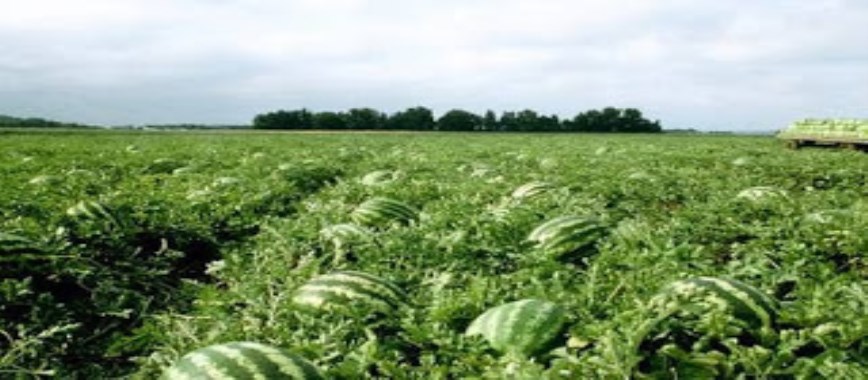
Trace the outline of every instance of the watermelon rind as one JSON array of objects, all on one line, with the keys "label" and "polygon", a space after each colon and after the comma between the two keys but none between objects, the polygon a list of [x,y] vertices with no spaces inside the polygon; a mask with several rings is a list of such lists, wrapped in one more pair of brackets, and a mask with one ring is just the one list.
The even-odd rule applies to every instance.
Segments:
[{"label": "watermelon rind", "polygon": [[185,355],[163,373],[161,379],[166,380],[249,380],[259,379],[276,380],[318,380],[324,378],[318,369],[305,359],[286,350],[254,342],[229,342],[231,343],[218,344],[195,350]]},{"label": "watermelon rind", "polygon": [[465,333],[468,336],[482,336],[492,347],[501,352],[524,356],[532,356],[543,352],[551,348],[561,335],[567,320],[566,314],[563,308],[556,304],[548,301],[536,299],[524,299],[490,308],[479,316],[470,324]]},{"label": "watermelon rind", "polygon": [[724,301],[730,308],[735,316],[754,326],[772,327],[777,317],[779,307],[777,301],[750,285],[730,278],[706,277],[697,277],[674,282],[667,287],[661,296],[668,298],[673,297],[687,299],[692,299],[696,296],[710,296]]},{"label": "watermelon rind", "polygon": [[338,271],[314,277],[297,289],[292,299],[294,304],[305,308],[321,310],[340,310],[352,307],[354,305],[366,305],[375,309],[386,311],[393,310],[402,304],[406,298],[405,293],[397,286],[386,280],[371,274],[355,271]]},{"label": "watermelon rind", "polygon": [[552,185],[546,182],[538,181],[533,181],[517,187],[512,193],[510,197],[517,199],[527,199],[535,197],[549,191],[554,188]]},{"label": "watermelon rind", "polygon": [[570,216],[561,216],[542,223],[529,234],[527,241],[536,243],[538,249],[548,252],[557,257],[590,248],[606,234],[606,227],[597,219],[592,217]]},{"label": "watermelon rind", "polygon": [[364,225],[379,225],[391,222],[396,222],[406,224],[417,219],[417,211],[413,208],[405,203],[390,198],[376,197],[368,200],[359,205],[351,214],[351,218],[357,223]]}]

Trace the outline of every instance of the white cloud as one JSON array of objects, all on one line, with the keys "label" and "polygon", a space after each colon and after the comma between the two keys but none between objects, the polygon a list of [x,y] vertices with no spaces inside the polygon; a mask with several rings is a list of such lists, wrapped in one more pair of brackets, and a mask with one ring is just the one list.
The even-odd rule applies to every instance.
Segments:
[{"label": "white cloud", "polygon": [[609,105],[639,107],[671,127],[746,128],[764,129],[778,127],[796,118],[840,114],[864,117],[865,94],[853,85],[868,80],[867,4],[855,0],[735,2],[673,0],[495,1],[233,0],[128,0],[75,2],[41,0],[18,2],[0,0],[0,7],[14,11],[0,13],[0,113],[23,114],[38,112],[43,116],[102,123],[133,123],[154,121],[245,122],[256,113],[277,107],[335,109],[369,105],[392,111],[421,103],[443,111],[452,106],[477,110],[527,107],[568,116],[587,108]]}]

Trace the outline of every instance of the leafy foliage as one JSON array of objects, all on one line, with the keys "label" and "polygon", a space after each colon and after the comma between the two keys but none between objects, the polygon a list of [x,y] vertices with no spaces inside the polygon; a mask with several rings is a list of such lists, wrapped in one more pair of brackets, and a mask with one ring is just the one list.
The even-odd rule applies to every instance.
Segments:
[{"label": "leafy foliage", "polygon": [[[701,377],[864,378],[868,371],[867,306],[868,205],[865,190],[868,157],[855,151],[786,151],[770,138],[715,136],[412,135],[270,134],[137,134],[94,133],[77,136],[10,136],[0,141],[0,203],[2,254],[0,371],[16,375],[53,373],[67,378],[135,372],[135,377],[154,378],[188,352],[219,343],[253,341],[287,349],[313,363],[328,378],[606,378]],[[564,312],[566,326],[553,345],[530,357],[501,354],[486,341],[464,333],[475,319],[493,307],[524,298],[557,304]],[[402,304],[386,313],[360,303],[347,311],[311,313],[292,296],[315,276],[342,271],[373,273],[402,290]],[[685,294],[674,313],[661,307],[657,296],[675,282],[704,277],[733,279],[781,302],[773,323],[748,323],[727,304],[701,293]],[[526,239],[537,226],[563,215],[592,216],[606,225],[580,260],[527,260],[540,248]],[[397,200],[413,209],[413,221],[362,226],[353,223],[356,207],[375,197]],[[101,206],[93,216],[65,211],[80,204]]]}]

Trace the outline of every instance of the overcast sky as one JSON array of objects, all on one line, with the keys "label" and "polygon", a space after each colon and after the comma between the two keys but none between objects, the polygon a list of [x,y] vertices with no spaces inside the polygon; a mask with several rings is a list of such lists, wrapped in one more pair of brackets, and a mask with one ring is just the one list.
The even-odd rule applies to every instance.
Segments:
[{"label": "overcast sky", "polygon": [[372,1],[350,0],[55,0],[0,1],[0,114],[34,116],[107,125],[186,122],[207,123],[248,123],[256,113],[278,109],[340,110],[367,106],[390,112],[421,104],[441,113],[454,107],[472,111],[533,109],[570,117],[579,111],[606,106],[639,108],[668,128],[695,128],[709,130],[770,130],[804,117],[868,117],[868,0],[634,0],[502,0]]}]

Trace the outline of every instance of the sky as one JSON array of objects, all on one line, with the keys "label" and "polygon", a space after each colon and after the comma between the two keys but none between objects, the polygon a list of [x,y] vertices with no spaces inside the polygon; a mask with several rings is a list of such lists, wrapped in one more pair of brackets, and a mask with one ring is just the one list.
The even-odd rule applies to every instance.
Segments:
[{"label": "sky", "polygon": [[421,104],[440,114],[455,107],[475,112],[531,109],[568,118],[584,110],[608,106],[637,108],[667,128],[746,131],[775,130],[804,117],[868,117],[868,1],[862,0],[535,0],[418,0],[91,0],[78,2],[65,0],[0,1],[0,115],[31,116],[104,125],[183,123],[248,124],[256,114],[279,109],[343,110],[367,106],[390,113]]}]

